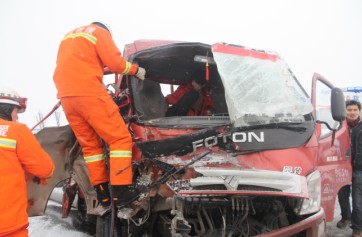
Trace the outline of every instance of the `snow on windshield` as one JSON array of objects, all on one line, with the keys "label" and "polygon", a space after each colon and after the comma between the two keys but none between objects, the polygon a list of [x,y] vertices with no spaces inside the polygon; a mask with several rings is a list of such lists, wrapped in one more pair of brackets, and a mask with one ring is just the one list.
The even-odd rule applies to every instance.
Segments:
[{"label": "snow on windshield", "polygon": [[245,56],[219,52],[213,52],[214,58],[225,89],[225,96],[231,121],[238,127],[256,124],[262,124],[280,122],[299,122],[304,121],[303,115],[312,112],[312,106],[308,97],[299,85],[286,64],[275,54],[271,55],[276,60],[262,59],[252,56],[252,54]]}]

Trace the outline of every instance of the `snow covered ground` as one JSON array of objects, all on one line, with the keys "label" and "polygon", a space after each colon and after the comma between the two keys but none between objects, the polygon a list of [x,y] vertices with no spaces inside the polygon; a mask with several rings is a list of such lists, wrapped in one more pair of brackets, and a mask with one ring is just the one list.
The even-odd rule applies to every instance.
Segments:
[{"label": "snow covered ground", "polygon": [[[71,213],[69,217],[65,219],[61,218],[61,207],[59,203],[61,200],[61,194],[58,192],[62,189],[59,189],[52,193],[51,199],[54,199],[49,201],[45,216],[35,217],[30,217],[29,220],[30,224],[28,230],[29,228],[29,237],[91,237],[93,236],[81,232],[75,229],[72,225],[72,217],[76,214],[74,210]],[[352,230],[349,228],[343,230],[336,228],[336,224],[340,219],[340,211],[339,206],[337,201],[336,204],[335,211],[335,215],[334,221],[327,224],[327,237],[346,237],[352,235]]]},{"label": "snow covered ground", "polygon": [[46,211],[45,216],[31,217],[29,219],[30,224],[28,228],[29,232],[29,237],[90,237],[92,236],[81,232],[77,230],[72,226],[72,222],[71,218],[76,214],[73,210],[68,218],[64,219],[61,216],[61,207],[59,203],[50,200]]},{"label": "snow covered ground", "polygon": [[[61,188],[55,188],[51,195],[46,211],[44,216],[30,217],[28,231],[29,229],[29,237],[91,237],[91,235],[79,231],[73,226],[72,221],[76,214],[76,210],[71,210],[70,215],[64,219],[60,216],[62,212],[60,202],[61,204],[63,192]],[[76,203],[76,200],[73,202]]]},{"label": "snow covered ground", "polygon": [[332,222],[328,223],[327,224],[327,233],[326,237],[347,237],[352,236],[352,228],[340,229],[336,227],[337,222],[341,219],[340,211],[340,207],[337,199],[336,201],[334,213],[334,219]]}]

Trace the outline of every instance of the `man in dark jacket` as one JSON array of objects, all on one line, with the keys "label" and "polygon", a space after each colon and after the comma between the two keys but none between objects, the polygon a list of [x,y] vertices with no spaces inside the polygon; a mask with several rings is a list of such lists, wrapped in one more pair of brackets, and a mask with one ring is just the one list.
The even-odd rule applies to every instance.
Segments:
[{"label": "man in dark jacket", "polygon": [[[342,219],[337,223],[337,227],[342,229],[343,228],[349,227],[351,223],[351,210],[350,201],[351,189],[351,185],[346,185],[341,188],[338,194],[338,199],[340,206]],[[360,120],[360,116],[361,104],[359,101],[353,100],[347,100],[346,103],[347,117],[347,121],[349,129],[350,134],[351,134],[351,130],[358,124]]]},{"label": "man in dark jacket", "polygon": [[352,167],[353,171],[352,178],[352,221],[353,237],[362,237],[362,122],[360,122],[352,129],[351,138],[352,160]]}]

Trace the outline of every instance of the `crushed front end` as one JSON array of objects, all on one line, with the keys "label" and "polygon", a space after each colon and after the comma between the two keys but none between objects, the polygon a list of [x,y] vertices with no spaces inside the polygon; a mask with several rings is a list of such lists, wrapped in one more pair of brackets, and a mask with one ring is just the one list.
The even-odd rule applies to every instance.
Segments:
[{"label": "crushed front end", "polygon": [[[317,143],[315,135],[315,120],[312,115],[312,107],[307,95],[288,67],[278,55],[272,52],[260,51],[239,46],[223,44],[208,45],[197,43],[176,43],[140,48],[150,43],[135,42],[130,49],[140,50],[132,53],[129,59],[148,69],[146,81],[129,78],[124,89],[128,94],[131,104],[126,121],[130,121],[130,126],[135,142],[133,157],[135,161],[135,180],[138,188],[144,192],[140,198],[129,206],[118,209],[118,217],[128,222],[131,233],[142,232],[152,236],[176,237],[183,236],[296,236],[305,237],[325,236],[324,212],[320,206],[321,188],[321,179],[319,171],[315,168],[317,153]],[[164,86],[181,86],[191,82],[196,76],[204,77],[208,77],[206,87],[215,106],[208,116],[165,116],[169,106],[165,103]]]}]

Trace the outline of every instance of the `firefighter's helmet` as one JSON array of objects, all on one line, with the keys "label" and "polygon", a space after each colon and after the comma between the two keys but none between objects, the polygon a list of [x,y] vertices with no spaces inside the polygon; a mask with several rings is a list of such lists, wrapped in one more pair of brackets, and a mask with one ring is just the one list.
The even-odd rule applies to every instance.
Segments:
[{"label": "firefighter's helmet", "polygon": [[105,29],[112,34],[112,33],[111,29],[109,25],[103,22],[99,22],[95,21],[97,22],[93,22],[90,24],[94,24],[100,27]]},{"label": "firefighter's helmet", "polygon": [[9,87],[5,86],[0,86],[0,104],[9,104],[17,106],[19,108],[18,113],[22,113],[26,110],[26,106],[27,98],[20,97],[18,93],[13,89]]}]

